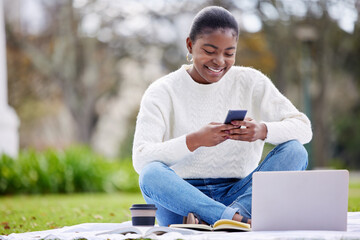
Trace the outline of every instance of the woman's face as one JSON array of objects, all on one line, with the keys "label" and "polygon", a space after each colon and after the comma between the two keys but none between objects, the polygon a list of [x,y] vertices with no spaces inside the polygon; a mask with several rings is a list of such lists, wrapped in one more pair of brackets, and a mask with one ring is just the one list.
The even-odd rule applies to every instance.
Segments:
[{"label": "woman's face", "polygon": [[193,65],[188,71],[191,77],[197,82],[203,84],[210,84],[219,81],[231,67],[235,62],[235,57],[237,42],[237,37],[232,29],[218,29],[208,32],[210,33],[204,33],[198,36],[194,43],[187,37],[187,47],[193,58]]}]

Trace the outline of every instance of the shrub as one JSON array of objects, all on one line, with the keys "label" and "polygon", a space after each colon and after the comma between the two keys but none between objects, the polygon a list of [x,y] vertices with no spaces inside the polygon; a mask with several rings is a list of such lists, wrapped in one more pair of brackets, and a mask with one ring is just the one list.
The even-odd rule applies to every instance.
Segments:
[{"label": "shrub", "polygon": [[121,160],[111,161],[91,151],[88,147],[80,146],[71,147],[63,151],[50,149],[43,152],[38,152],[34,150],[25,150],[21,151],[17,159],[13,159],[3,154],[0,158],[0,194],[33,193],[62,193],[85,192],[101,192],[124,191],[139,191],[138,186],[138,176],[133,169],[132,164],[130,160]]}]

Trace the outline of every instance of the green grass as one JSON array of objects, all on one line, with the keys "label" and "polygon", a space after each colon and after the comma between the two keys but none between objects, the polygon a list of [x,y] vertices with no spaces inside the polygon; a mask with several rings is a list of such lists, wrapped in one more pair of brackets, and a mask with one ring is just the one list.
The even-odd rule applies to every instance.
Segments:
[{"label": "green grass", "polygon": [[355,182],[357,183],[350,183],[349,190],[349,194],[348,211],[352,212],[359,211],[360,211],[360,182]]},{"label": "green grass", "polygon": [[[45,195],[15,196],[6,196],[0,197],[0,235],[4,235],[12,233],[17,233],[44,230],[74,225],[87,222],[96,222],[119,223],[125,221],[129,221],[131,218],[129,208],[134,203],[145,203],[140,193],[113,193],[109,194],[103,193],[92,194],[86,193],[82,194]],[[349,200],[349,211],[360,211],[360,183],[350,183]]]},{"label": "green grass", "polygon": [[140,193],[119,193],[107,194],[103,193],[93,194],[83,194],[53,195],[10,196],[0,197],[0,235],[23,232],[44,230],[74,225],[87,222],[97,222],[118,223],[131,220],[129,208],[134,203],[145,203]]}]

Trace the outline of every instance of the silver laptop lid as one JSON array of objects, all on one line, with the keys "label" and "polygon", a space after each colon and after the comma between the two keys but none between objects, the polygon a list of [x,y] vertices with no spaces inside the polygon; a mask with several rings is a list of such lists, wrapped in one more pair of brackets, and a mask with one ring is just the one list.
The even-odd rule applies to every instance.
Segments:
[{"label": "silver laptop lid", "polygon": [[346,231],[347,227],[348,194],[349,178],[349,172],[346,170],[316,170],[312,171],[294,171],[272,172],[257,172],[253,174],[252,213],[252,227],[253,231],[300,230],[325,230]]}]

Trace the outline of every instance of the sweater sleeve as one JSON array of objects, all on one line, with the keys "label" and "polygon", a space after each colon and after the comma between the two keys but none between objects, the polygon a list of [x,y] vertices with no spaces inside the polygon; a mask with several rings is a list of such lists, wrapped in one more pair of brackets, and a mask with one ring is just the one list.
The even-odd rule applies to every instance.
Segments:
[{"label": "sweater sleeve", "polygon": [[171,106],[171,100],[169,95],[162,89],[157,86],[151,86],[145,93],[141,102],[140,109],[137,118],[136,126],[133,145],[133,164],[136,171],[139,175],[143,167],[148,163],[155,161],[163,162],[170,167],[191,153],[186,144],[186,135],[179,136],[171,139],[166,139],[170,131],[170,115],[172,111]]},{"label": "sweater sleeve", "polygon": [[265,141],[275,145],[291,140],[297,140],[303,144],[309,143],[312,138],[312,130],[310,121],[306,115],[298,111],[294,105],[275,87],[271,80],[261,73],[259,73],[256,77],[260,79],[255,86],[254,90],[255,104],[259,104],[260,113],[260,117],[267,127],[268,133]]}]

